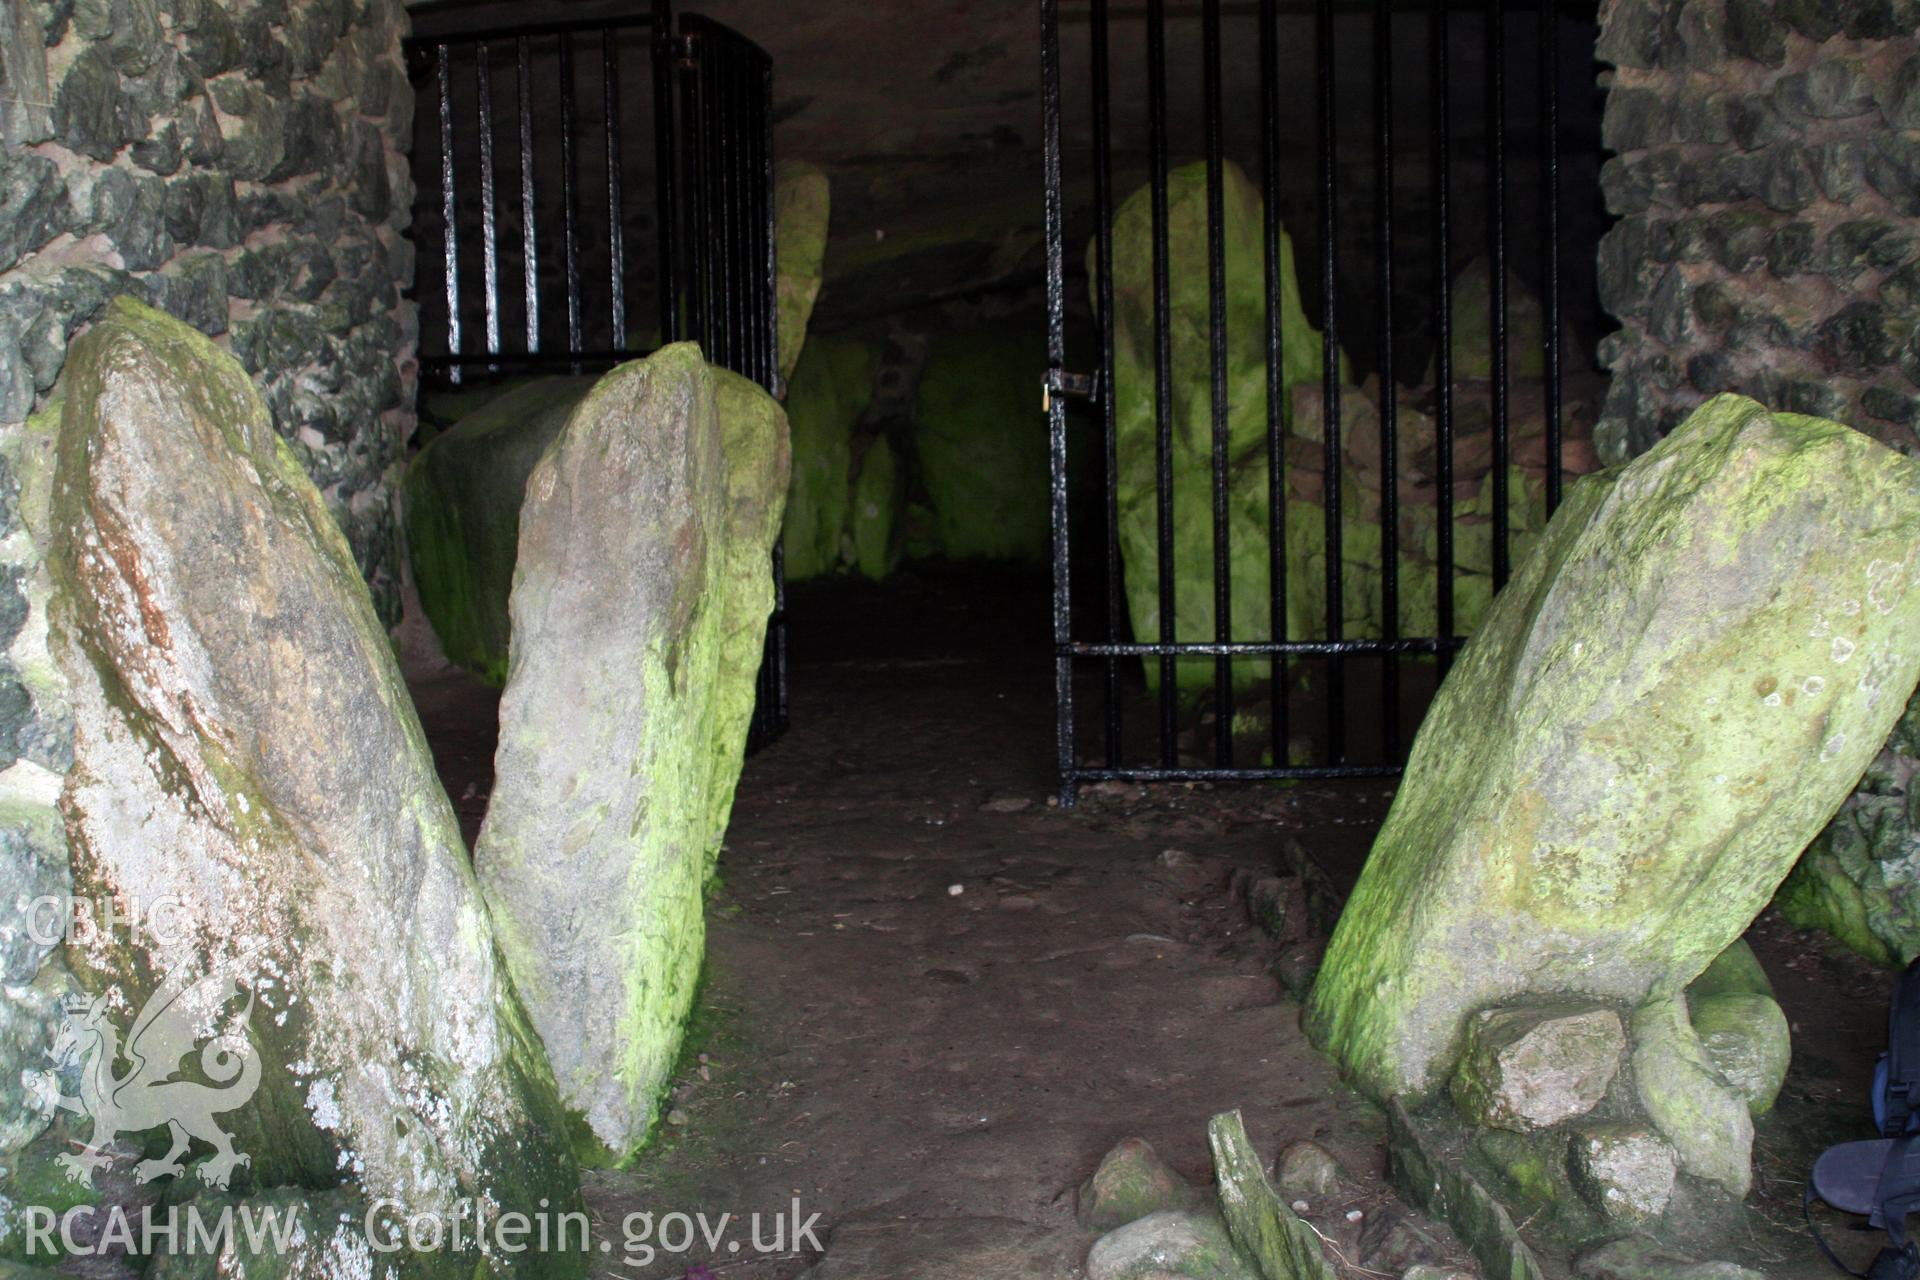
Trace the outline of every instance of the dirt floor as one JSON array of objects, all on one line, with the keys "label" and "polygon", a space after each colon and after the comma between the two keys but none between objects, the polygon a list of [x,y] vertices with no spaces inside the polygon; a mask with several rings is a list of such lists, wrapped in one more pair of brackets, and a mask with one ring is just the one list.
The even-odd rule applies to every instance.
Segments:
[{"label": "dirt floor", "polygon": [[[1074,1223],[1074,1190],[1120,1138],[1142,1136],[1196,1184],[1210,1180],[1206,1120],[1237,1107],[1263,1153],[1309,1137],[1335,1152],[1354,1184],[1338,1202],[1309,1206],[1347,1276],[1362,1276],[1351,1215],[1400,1214],[1437,1237],[1437,1262],[1464,1260],[1449,1236],[1401,1207],[1384,1185],[1384,1118],[1344,1088],[1298,1030],[1299,1009],[1268,971],[1276,953],[1229,890],[1236,870],[1273,874],[1284,835],[1296,836],[1337,880],[1351,880],[1392,795],[1390,784],[1099,786],[1070,811],[1053,804],[1053,715],[1044,594],[1014,583],[909,579],[883,589],[838,587],[793,593],[792,729],[747,763],[709,916],[709,968],[668,1114],[656,1141],[631,1170],[591,1173],[587,1193],[604,1248],[595,1275],[788,1280],[819,1259],[811,1238],[831,1248],[831,1278],[1075,1277],[1092,1238]],[[1764,917],[1753,938],[1795,1026],[1796,1067],[1778,1109],[1761,1127],[1757,1206],[1768,1275],[1818,1274],[1798,1223],[1801,1172],[1820,1145],[1865,1132],[1865,1081],[1883,1041],[1888,978]],[[418,685],[422,715],[470,838],[484,814],[492,748],[492,699],[467,681],[445,675]],[[673,1214],[706,1214],[691,1235]]]}]

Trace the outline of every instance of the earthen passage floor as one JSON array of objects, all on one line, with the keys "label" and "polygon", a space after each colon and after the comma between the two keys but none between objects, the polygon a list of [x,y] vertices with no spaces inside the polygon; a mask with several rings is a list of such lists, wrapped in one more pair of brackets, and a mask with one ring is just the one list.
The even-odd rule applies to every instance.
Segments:
[{"label": "earthen passage floor", "polygon": [[[648,1280],[704,1265],[730,1280],[786,1280],[818,1259],[790,1237],[795,1200],[842,1277],[1073,1277],[1092,1238],[1074,1224],[1073,1191],[1118,1139],[1141,1135],[1196,1183],[1208,1180],[1207,1117],[1236,1107],[1268,1156],[1298,1137],[1328,1145],[1357,1180],[1353,1194],[1312,1213],[1351,1249],[1346,1211],[1403,1212],[1384,1187],[1384,1122],[1344,1088],[1299,1032],[1299,1009],[1266,971],[1274,953],[1227,890],[1236,869],[1271,874],[1283,835],[1297,835],[1338,874],[1352,875],[1386,806],[1386,785],[1102,788],[1071,811],[1050,807],[1053,715],[1044,597],[1011,587],[914,584],[794,593],[793,728],[746,765],[708,918],[708,968],[666,1124],[632,1169],[589,1174],[588,1197],[606,1252],[594,1258],[594,1274]],[[1826,1135],[1857,1106],[1845,1065],[1873,1052],[1881,987],[1856,968],[1808,960],[1798,936],[1776,928],[1761,945],[1796,1023],[1823,1016],[1808,1069],[1797,1069],[1782,1107],[1791,1119],[1761,1186],[1797,1203],[1798,1131]],[[442,678],[419,687],[423,716],[471,837],[489,789],[492,699],[463,680]],[[676,1213],[707,1215],[688,1249]]]}]

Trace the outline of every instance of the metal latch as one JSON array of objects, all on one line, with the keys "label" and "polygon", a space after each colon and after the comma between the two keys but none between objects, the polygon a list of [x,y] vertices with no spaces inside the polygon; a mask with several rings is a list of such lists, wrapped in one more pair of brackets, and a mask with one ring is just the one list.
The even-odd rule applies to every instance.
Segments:
[{"label": "metal latch", "polygon": [[1050,412],[1054,394],[1091,399],[1098,394],[1098,381],[1094,375],[1078,374],[1055,368],[1048,370],[1043,381],[1043,412]]}]

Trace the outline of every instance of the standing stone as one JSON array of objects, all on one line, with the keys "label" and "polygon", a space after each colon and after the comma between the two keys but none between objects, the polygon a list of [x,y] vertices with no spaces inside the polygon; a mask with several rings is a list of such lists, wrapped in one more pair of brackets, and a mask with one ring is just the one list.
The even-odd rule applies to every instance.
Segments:
[{"label": "standing stone", "polygon": [[883,581],[898,563],[901,555],[900,525],[905,483],[886,435],[875,436],[861,457],[859,474],[853,488],[846,538],[851,552],[845,557],[860,574],[872,581]]},{"label": "standing stone", "polygon": [[1468,1021],[1466,1049],[1451,1085],[1454,1102],[1473,1123],[1523,1132],[1548,1127],[1589,1112],[1600,1103],[1619,1068],[1625,1048],[1625,1032],[1618,1014],[1607,1008],[1558,1005],[1486,1010]]},{"label": "standing stone", "polygon": [[1469,1012],[1542,990],[1634,1004],[1679,992],[1740,935],[1885,738],[1920,673],[1920,502],[1920,468],[1841,424],[1776,414],[1737,396],[1719,396],[1630,466],[1580,480],[1451,672],[1418,734],[1403,784],[1332,940],[1308,1009],[1309,1030],[1365,1089],[1379,1096],[1431,1091],[1454,1065]]},{"label": "standing stone", "polygon": [[[1167,243],[1171,287],[1174,636],[1176,640],[1215,640],[1213,493],[1206,178],[1204,163],[1176,169],[1169,177]],[[1226,275],[1228,412],[1227,483],[1229,571],[1234,641],[1267,641],[1270,619],[1264,240],[1261,193],[1231,162],[1224,167],[1222,222]],[[1146,639],[1160,636],[1152,209],[1151,190],[1143,187],[1122,203],[1113,220],[1114,386],[1118,461],[1118,537],[1133,633]],[[1292,386],[1321,378],[1322,340],[1302,309],[1291,239],[1281,232],[1278,265],[1282,342],[1280,380],[1290,414]],[[1212,688],[1215,666],[1210,658],[1182,660],[1175,678],[1188,694]],[[1294,640],[1320,635],[1310,610],[1289,600],[1289,634]],[[1160,663],[1144,663],[1149,688],[1158,689]],[[1257,664],[1236,664],[1236,678],[1253,681]],[[1304,589],[1312,572],[1289,573],[1289,582]],[[1097,256],[1089,253],[1089,275],[1098,275]]]},{"label": "standing stone", "polygon": [[1320,1235],[1300,1217],[1276,1194],[1246,1133],[1239,1110],[1214,1115],[1208,1128],[1222,1213],[1234,1243],[1255,1262],[1267,1280],[1334,1280],[1334,1271],[1326,1259]]},{"label": "standing stone", "polygon": [[851,450],[854,432],[873,399],[880,354],[867,344],[823,334],[810,342],[793,376],[786,402],[792,442],[792,477],[783,528],[786,575],[789,581],[802,581],[831,572],[840,562],[842,536],[848,526],[851,497]]},{"label": "standing stone", "polygon": [[754,709],[768,623],[776,602],[771,555],[784,512],[791,461],[787,417],[777,401],[751,380],[717,367],[712,370],[727,476],[721,610],[723,615],[719,672],[709,730],[713,773],[709,783],[708,866],[718,857],[730,814]]},{"label": "standing stone", "polygon": [[[84,984],[130,1012],[165,990],[213,1023],[223,982],[248,994],[250,1014],[238,1070],[257,1074],[258,1093],[221,1121],[258,1186],[349,1187],[413,1213],[454,1214],[456,1202],[477,1196],[504,1210],[577,1205],[577,1176],[551,1074],[496,953],[492,928],[386,636],[346,544],[239,365],[198,332],[123,297],[70,352],[51,513],[55,648],[72,689],[76,758],[62,798],[78,896],[176,903],[168,929],[84,937],[67,952]],[[425,1257],[419,1274],[472,1276],[484,1262],[472,1247]],[[545,1274],[582,1275],[579,1256],[550,1253],[535,1268]],[[230,1162],[212,1158],[200,1175],[222,1185]]]},{"label": "standing stone", "polygon": [[506,678],[510,626],[508,606],[518,545],[520,511],[528,476],[594,382],[592,378],[539,379],[510,390],[472,411],[427,445],[411,463],[404,483],[409,555],[422,606],[447,658],[496,687]]},{"label": "standing stone", "polygon": [[938,552],[950,560],[987,560],[1037,566],[1046,564],[1050,543],[1049,437],[1045,418],[1036,412],[1035,392],[1044,371],[1029,335],[1020,329],[1001,324],[949,333],[934,344],[919,384],[915,413],[915,437],[921,480],[931,507]]},{"label": "standing stone", "polygon": [[830,185],[826,174],[810,162],[791,160],[777,164],[774,191],[774,217],[778,271],[776,300],[780,374],[784,380],[792,377],[805,342],[808,323],[821,286],[830,214]]},{"label": "standing stone", "polygon": [[690,1009],[704,949],[703,897],[713,810],[709,726],[717,701],[725,622],[727,477],[712,379],[696,345],[682,342],[616,369],[594,384],[531,474],[521,515],[511,611],[513,633],[490,806],[474,857],[514,980],[552,1057],[563,1099],[616,1159],[635,1151],[646,1139]]}]

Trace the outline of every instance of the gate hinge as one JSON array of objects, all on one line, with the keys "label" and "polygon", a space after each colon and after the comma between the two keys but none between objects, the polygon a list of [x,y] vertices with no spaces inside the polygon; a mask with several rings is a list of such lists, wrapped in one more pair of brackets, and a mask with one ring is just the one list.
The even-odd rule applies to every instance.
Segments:
[{"label": "gate hinge", "polygon": [[1098,394],[1098,381],[1095,376],[1070,372],[1056,368],[1048,370],[1043,381],[1043,411],[1051,411],[1053,395],[1093,398]]},{"label": "gate hinge", "polygon": [[679,67],[685,70],[698,70],[700,66],[699,37],[697,33],[684,33],[678,36],[668,36],[667,41],[669,51]]}]

